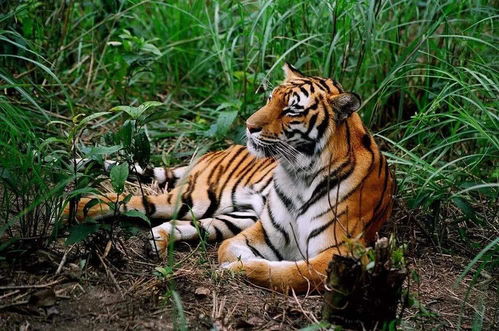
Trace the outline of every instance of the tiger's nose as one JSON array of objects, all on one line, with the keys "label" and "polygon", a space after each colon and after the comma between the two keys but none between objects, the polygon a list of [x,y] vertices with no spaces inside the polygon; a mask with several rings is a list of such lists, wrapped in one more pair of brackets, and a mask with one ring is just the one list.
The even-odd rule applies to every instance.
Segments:
[{"label": "tiger's nose", "polygon": [[247,121],[246,124],[247,127],[250,133],[256,133],[261,131],[262,129],[262,127],[260,127],[252,123]]}]

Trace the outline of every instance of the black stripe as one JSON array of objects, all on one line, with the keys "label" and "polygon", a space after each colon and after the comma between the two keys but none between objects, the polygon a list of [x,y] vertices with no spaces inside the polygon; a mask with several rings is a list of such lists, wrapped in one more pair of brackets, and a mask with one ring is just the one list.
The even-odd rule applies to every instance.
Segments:
[{"label": "black stripe", "polygon": [[[216,164],[213,167],[208,177],[207,182],[209,184],[213,183],[212,182],[212,178],[215,172],[218,168],[218,166],[232,153],[227,151],[226,150],[225,155],[222,156],[220,160],[218,160]],[[240,146],[242,150],[245,147],[241,146]]]},{"label": "black stripe", "polygon": [[361,141],[364,147],[370,151],[371,151],[372,154],[371,145],[371,139],[369,135],[370,134],[364,134],[361,139]]},{"label": "black stripe", "polygon": [[315,153],[316,142],[303,142],[296,146],[296,149],[300,152],[308,156],[313,156]]},{"label": "black stripe", "polygon": [[319,227],[310,232],[310,233],[307,239],[307,247],[310,240],[324,232],[324,231],[332,225],[337,221],[339,220],[339,216],[340,218],[344,213],[345,215],[345,211],[343,211],[337,215],[333,219]]},{"label": "black stripe", "polygon": [[343,93],[344,91],[339,82],[335,80],[332,80],[333,84],[340,93]]},{"label": "black stripe", "polygon": [[159,185],[163,185],[163,189],[166,185],[168,188],[168,190],[171,190],[176,184],[178,177],[175,176],[173,170],[168,168],[162,168],[165,174],[165,181]]},{"label": "black stripe", "polygon": [[203,228],[202,224],[198,221],[196,221],[197,223],[196,225],[195,221],[189,221],[190,225],[199,231],[200,238],[203,240],[207,239],[208,237],[208,232]]},{"label": "black stripe", "polygon": [[262,228],[265,242],[267,245],[272,251],[279,261],[282,261],[283,259],[282,255],[279,252],[276,248],[272,243],[269,238],[267,233],[265,229],[262,224]]},{"label": "black stripe", "polygon": [[230,214],[226,214],[226,215],[231,217],[235,219],[251,219],[252,221],[256,221],[258,219],[257,216],[251,215],[240,215],[233,213],[228,213]]},{"label": "black stripe", "polygon": [[202,161],[206,161],[206,162],[210,161],[217,156],[226,151],[223,150],[221,151],[211,152],[204,155],[199,158],[198,163]]},{"label": "black stripe", "polygon": [[177,214],[177,218],[180,219],[184,217],[187,213],[188,211],[192,209],[193,203],[191,195],[193,191],[195,188],[197,180],[199,173],[197,173],[191,176],[190,176],[187,190],[182,195],[181,200],[182,204]]},{"label": "black stripe", "polygon": [[269,176],[269,177],[265,183],[259,191],[256,192],[261,193],[269,186],[269,185],[272,181],[273,180],[273,176]]},{"label": "black stripe", "polygon": [[264,257],[255,247],[250,244],[248,239],[246,235],[243,235],[245,239],[246,244],[250,249],[254,255],[259,257],[264,258]]},{"label": "black stripe", "polygon": [[309,94],[307,90],[302,86],[299,87],[301,92],[307,97],[309,96]]},{"label": "black stripe", "polygon": [[[285,130],[284,132],[287,138],[290,138],[297,134],[299,135],[301,139],[305,140],[309,143],[314,143],[315,146],[315,139],[312,139],[306,135],[306,132],[302,132],[301,130],[295,129],[288,129],[290,130]],[[288,141],[289,143],[289,140]]]},{"label": "black stripe", "polygon": [[276,181],[274,181],[274,188],[276,193],[278,197],[283,203],[285,205],[287,210],[295,210],[295,206],[293,201],[283,192],[282,192],[278,186]]},{"label": "black stripe", "polygon": [[327,91],[329,93],[331,92],[330,87],[329,87],[324,79],[317,77],[316,79],[318,80],[319,84],[323,86]]},{"label": "black stripe", "polygon": [[180,219],[181,219],[188,213],[191,208],[192,210],[192,200],[190,196],[190,195],[182,199],[182,204],[177,214],[177,218]]},{"label": "black stripe", "polygon": [[[256,178],[255,183],[258,183],[264,179],[269,173],[273,171],[276,165],[276,161],[275,163],[273,159],[269,159],[264,163],[267,163],[267,161],[271,161],[270,163],[266,164],[266,166],[262,169],[261,173],[264,175],[259,176],[261,177],[257,179]],[[273,178],[273,176],[269,177],[272,178]],[[268,168],[270,169],[267,169]]]},{"label": "black stripe", "polygon": [[243,230],[234,224],[229,220],[217,217],[214,218],[219,221],[220,221],[225,224],[230,231],[235,235],[241,232]]},{"label": "black stripe", "polygon": [[[217,185],[220,191],[218,197],[218,199],[220,199],[224,191],[225,187],[234,174],[236,170],[238,170],[243,162],[250,156],[246,149],[244,149],[245,152],[246,150],[246,153],[237,164],[238,165],[233,166],[232,170],[228,175],[223,184],[219,186]],[[235,159],[235,158],[244,150],[240,150],[231,160],[229,160],[227,164],[230,166],[231,164]]]},{"label": "black stripe", "polygon": [[267,161],[265,161],[258,165],[258,166],[254,167],[255,164],[252,162],[248,163],[238,175],[238,179],[234,185],[233,185],[231,193],[231,197],[232,205],[235,207],[237,204],[236,200],[235,193],[240,184],[248,173],[249,173],[256,168],[255,172],[256,171],[262,167]]},{"label": "black stripe", "polygon": [[364,227],[364,231],[374,224],[378,222],[385,214],[390,205],[391,204],[387,204],[380,210],[379,210],[377,214],[373,215],[372,219],[368,222],[366,224]]},{"label": "black stripe", "polygon": [[289,243],[290,242],[288,233],[276,222],[273,214],[271,210],[270,205],[267,209],[270,221],[274,228],[280,232],[283,236],[285,240],[285,244],[288,245]]},{"label": "black stripe", "polygon": [[321,140],[326,131],[326,130],[330,123],[329,122],[329,114],[325,107],[324,109],[324,118],[322,122],[317,126],[317,135],[316,139],[317,141]]},{"label": "black stripe", "polygon": [[[315,203],[319,200],[325,195],[329,193],[330,190],[334,188],[353,173],[354,168],[354,164],[352,164],[350,159],[348,159],[344,162],[328,176],[321,181],[316,187],[310,198],[300,209],[299,215],[303,214]],[[348,170],[340,174],[340,172],[344,170],[349,164],[350,166]]]},{"label": "black stripe", "polygon": [[218,208],[219,204],[219,200],[217,198],[215,193],[212,189],[212,187],[210,187],[207,192],[209,200],[210,200],[210,204],[209,206],[201,218],[207,218],[213,216],[213,215]]},{"label": "black stripe", "polygon": [[265,169],[268,164],[266,164],[266,162],[270,161],[270,164],[274,164],[274,160],[269,158],[265,163],[259,165],[259,166],[255,168],[253,172],[248,175],[246,181],[245,179],[245,184],[244,182],[243,186],[247,186],[254,176],[258,174],[260,170]]},{"label": "black stripe", "polygon": [[351,149],[351,141],[350,130],[349,125],[347,121],[345,121],[346,130],[346,134],[347,148],[348,153],[350,153]]},{"label": "black stripe", "polygon": [[310,107],[305,108],[302,114],[306,116],[309,112],[311,110],[316,110],[318,108],[319,102],[318,98],[314,98],[314,103],[309,106]]},{"label": "black stripe", "polygon": [[316,93],[315,92],[314,84],[312,83],[310,83],[310,93],[312,94]]},{"label": "black stripe", "polygon": [[375,158],[374,153],[371,149],[371,147],[367,148],[370,153],[371,156],[370,165],[368,169],[366,174],[363,177],[352,190],[351,190],[345,195],[343,197],[339,202],[338,200],[338,204],[344,201],[357,191],[358,188],[363,184],[367,177],[371,174],[374,169],[374,162]]},{"label": "black stripe", "polygon": [[220,242],[224,240],[224,238],[223,234],[219,228],[214,225],[213,226],[214,230],[215,228],[216,238],[215,240],[218,242]]},{"label": "black stripe", "polygon": [[310,117],[310,121],[308,123],[308,127],[307,132],[304,133],[308,136],[312,130],[313,130],[315,126],[315,122],[317,122],[317,116],[319,116],[320,115],[316,113],[311,116],[313,117]]},{"label": "black stripe", "polygon": [[297,98],[297,102],[298,104],[301,100],[301,98],[299,94],[297,93],[293,93],[293,96]]},{"label": "black stripe", "polygon": [[148,196],[143,196],[142,198],[142,202],[144,207],[145,213],[148,217],[152,215],[156,212],[156,207],[153,202],[152,204],[149,200]]}]

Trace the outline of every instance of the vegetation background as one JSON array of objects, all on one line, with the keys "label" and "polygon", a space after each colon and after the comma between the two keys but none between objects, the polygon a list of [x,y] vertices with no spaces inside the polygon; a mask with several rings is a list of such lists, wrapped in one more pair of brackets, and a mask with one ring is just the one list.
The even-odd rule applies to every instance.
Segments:
[{"label": "vegetation background", "polygon": [[[41,249],[56,249],[59,238],[68,234],[59,221],[63,207],[72,199],[98,191],[107,175],[91,168],[75,173],[74,157],[109,158],[167,166],[188,161],[194,153],[242,142],[244,119],[260,106],[270,90],[282,79],[281,66],[286,60],[307,74],[331,77],[364,97],[360,115],[375,134],[397,174],[399,188],[397,212],[392,226],[409,245],[409,253],[418,255],[418,250],[426,247],[440,254],[462,257],[466,262],[454,273],[457,282],[468,277],[467,289],[480,285],[483,293],[493,293],[497,304],[497,269],[499,261],[498,183],[499,175],[498,66],[498,5],[497,1],[390,0],[368,1],[291,1],[119,0],[0,1],[0,255],[4,264],[13,265],[29,253]],[[472,316],[459,312],[456,327],[467,317],[474,329],[495,324],[499,318],[488,300],[468,303],[469,289],[461,297],[462,306],[474,306]],[[104,226],[94,224],[70,228],[68,243],[97,240],[97,230],[110,231]],[[181,307],[181,299],[176,293],[166,305]],[[0,276],[0,282],[7,283],[13,274]],[[125,182],[114,178],[115,190]]]}]

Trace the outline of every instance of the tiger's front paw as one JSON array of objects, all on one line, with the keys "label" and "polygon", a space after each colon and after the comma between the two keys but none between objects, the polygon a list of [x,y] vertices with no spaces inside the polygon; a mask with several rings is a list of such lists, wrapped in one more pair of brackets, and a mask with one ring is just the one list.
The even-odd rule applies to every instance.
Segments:
[{"label": "tiger's front paw", "polygon": [[153,252],[158,252],[161,258],[165,258],[167,254],[170,236],[170,232],[168,228],[167,224],[163,224],[152,229],[153,237],[150,242]]},{"label": "tiger's front paw", "polygon": [[220,265],[221,269],[225,270],[229,270],[235,272],[243,272],[244,270],[244,266],[242,261],[240,260],[232,262],[225,262]]}]

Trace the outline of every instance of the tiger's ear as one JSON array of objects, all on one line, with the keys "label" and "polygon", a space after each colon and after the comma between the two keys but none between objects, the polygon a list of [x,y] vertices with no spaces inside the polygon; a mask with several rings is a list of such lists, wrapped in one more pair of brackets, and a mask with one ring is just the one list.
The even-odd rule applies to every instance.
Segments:
[{"label": "tiger's ear", "polygon": [[345,119],[349,117],[352,113],[357,111],[361,105],[361,100],[359,96],[355,93],[349,93],[347,92],[332,96],[330,100],[330,104],[331,104],[334,110],[335,116],[335,120],[340,121]]},{"label": "tiger's ear", "polygon": [[305,77],[305,75],[303,74],[293,66],[290,64],[286,62],[283,67],[283,68],[285,75],[285,82],[291,81],[291,80]]}]

